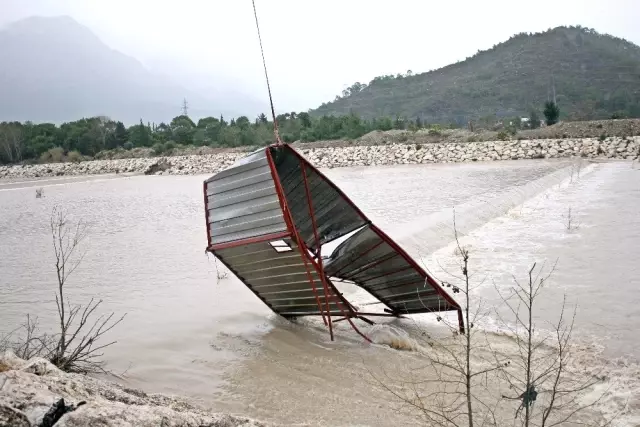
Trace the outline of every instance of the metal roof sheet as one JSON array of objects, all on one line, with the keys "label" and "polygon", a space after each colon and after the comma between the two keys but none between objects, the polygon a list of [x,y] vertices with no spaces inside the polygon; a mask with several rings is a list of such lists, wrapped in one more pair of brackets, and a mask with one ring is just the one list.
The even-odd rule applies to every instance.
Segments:
[{"label": "metal roof sheet", "polygon": [[[454,310],[458,312],[461,331],[464,327],[460,307],[435,280],[431,277],[398,245],[370,221],[362,211],[332,182],[288,144],[278,144],[254,152],[204,182],[204,196],[207,225],[208,250],[218,257],[237,277],[275,312],[285,317],[315,315],[322,316],[332,335],[332,316],[342,316],[360,333],[350,319],[359,318],[368,322],[365,316],[393,315]],[[351,282],[367,291],[387,307],[387,313],[363,313],[355,309],[342,295],[330,278]],[[353,233],[327,257],[320,257],[321,245]]]}]

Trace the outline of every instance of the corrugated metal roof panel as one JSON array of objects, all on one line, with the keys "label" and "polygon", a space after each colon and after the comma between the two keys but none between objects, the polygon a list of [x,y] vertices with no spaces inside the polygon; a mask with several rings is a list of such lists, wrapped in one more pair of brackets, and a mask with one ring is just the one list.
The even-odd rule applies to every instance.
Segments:
[{"label": "corrugated metal roof panel", "polygon": [[[355,283],[389,307],[393,315],[445,310],[457,310],[461,319],[459,305],[401,248],[372,223],[351,200],[333,183],[288,145],[276,145],[254,152],[205,181],[205,199],[209,244],[208,248],[250,289],[274,311],[284,316],[318,315],[329,309],[331,315],[357,317],[362,315],[349,304],[329,280],[329,276]],[[339,245],[327,259],[315,260],[323,244],[356,231]]]},{"label": "corrugated metal roof panel", "polygon": [[426,273],[418,269],[411,263],[406,255],[398,251],[385,241],[377,231],[369,226],[365,226],[335,249],[325,264],[325,272],[330,276],[350,281],[362,287],[397,313],[405,313],[418,310],[427,311],[443,309],[450,306],[446,299],[438,291],[426,283]]},{"label": "corrugated metal roof panel", "polygon": [[[285,252],[279,252],[268,242],[255,243],[216,251],[216,255],[224,263],[255,293],[276,312],[303,310],[318,314],[317,301],[325,306],[325,298],[321,281],[319,276],[309,263],[305,264],[297,246],[289,237],[281,240],[292,250]],[[338,311],[340,307],[330,298],[330,309]],[[310,274],[316,287],[316,292],[314,292],[312,283],[308,280]],[[306,265],[310,267],[309,272]]]},{"label": "corrugated metal roof panel", "polygon": [[214,245],[286,231],[287,229],[265,150],[264,149],[249,155],[249,161],[239,163],[235,166],[219,173],[206,181],[207,201],[207,220],[209,224],[210,236],[210,243]]}]

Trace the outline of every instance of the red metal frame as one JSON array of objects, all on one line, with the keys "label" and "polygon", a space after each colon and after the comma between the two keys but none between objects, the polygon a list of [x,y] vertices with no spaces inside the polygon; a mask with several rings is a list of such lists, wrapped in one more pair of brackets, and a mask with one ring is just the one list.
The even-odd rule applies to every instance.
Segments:
[{"label": "red metal frame", "polygon": [[462,313],[462,309],[459,304],[448,295],[412,258],[395,242],[385,233],[372,223],[369,219],[346,194],[313,165],[295,150],[288,145],[284,144],[280,145],[273,145],[269,147],[279,147],[286,148],[292,154],[298,158],[301,163],[307,165],[330,185],[368,224],[369,222],[370,227],[382,240],[388,244],[402,256],[409,264],[413,266],[430,285],[437,290],[440,295],[454,308],[458,311],[458,317],[460,330],[463,334],[465,330]]},{"label": "red metal frame", "polygon": [[[312,220],[312,225],[317,248],[315,256],[311,261],[320,262],[320,272],[323,272],[319,241],[317,231],[317,227],[311,199],[308,184],[306,172],[302,163],[300,163],[302,169],[303,179],[309,212]],[[333,330],[330,312],[329,291],[324,274],[319,273],[321,276],[325,297],[325,302],[329,328],[330,332],[331,340],[333,340]],[[295,224],[291,225],[295,228]]]},{"label": "red metal frame", "polygon": [[[324,271],[322,262],[320,241],[317,230],[317,226],[314,213],[312,200],[308,184],[305,162],[301,159],[299,159],[302,172],[308,206],[313,228],[317,254],[315,260],[311,260],[316,267],[318,273],[322,280],[325,291],[326,304],[330,328],[331,326],[331,321],[328,298],[329,288],[327,281],[326,275]],[[340,309],[343,314],[354,330],[366,340],[372,342],[369,338],[361,332],[344,312],[342,305],[335,296],[338,292],[334,286],[332,295],[335,303]],[[347,303],[349,310],[352,310],[351,305]],[[332,340],[333,340],[332,330],[331,332]],[[304,242],[301,243],[306,245]]]},{"label": "red metal frame", "polygon": [[[367,313],[357,311],[343,296],[325,274],[321,254],[321,248],[311,194],[308,183],[307,172],[307,166],[328,184],[345,200],[381,240],[366,250],[363,255],[386,243],[414,269],[418,271],[421,277],[458,312],[458,318],[460,330],[463,334],[465,329],[461,307],[440,287],[438,283],[425,272],[406,252],[385,233],[373,224],[368,218],[353,202],[347,195],[313,165],[291,147],[285,144],[276,144],[265,148],[265,153],[279,202],[288,231],[213,245],[209,220],[209,207],[207,189],[208,184],[205,180],[203,185],[207,239],[207,250],[215,254],[215,251],[257,243],[290,238],[296,242],[305,266],[307,277],[312,287],[319,313],[304,313],[300,315],[317,315],[322,316],[325,325],[329,327],[330,337],[334,340],[333,329],[333,323],[338,321],[347,320],[355,331],[370,343],[372,341],[358,329],[351,319],[358,318],[368,323],[373,323],[362,316],[381,317],[401,317],[390,310],[386,313]],[[299,234],[288,206],[284,191],[271,152],[271,148],[286,149],[299,160],[308,207],[313,229],[316,249],[315,253],[309,249]],[[309,264],[315,269],[323,286],[326,307],[323,307]],[[331,317],[330,297],[343,316],[333,321]],[[248,286],[266,305],[273,309],[252,287]],[[238,275],[224,260],[220,259],[223,264],[238,277]],[[346,267],[354,262],[358,257],[353,259],[337,271],[341,271]],[[383,274],[379,277],[398,272],[404,269]]]},{"label": "red metal frame", "polygon": [[453,307],[457,308],[458,314],[459,326],[461,333],[464,333],[465,328],[462,316],[462,309],[457,302],[450,297],[440,286],[439,284],[434,281],[406,252],[385,233],[373,224],[369,225],[373,231],[377,234],[388,244],[395,250],[402,255],[409,264],[413,266],[430,285]]},{"label": "red metal frame", "polygon": [[[329,311],[328,302],[327,305],[327,317],[324,316],[322,305],[320,301],[315,283],[308,265],[307,254],[304,252],[306,248],[295,227],[292,216],[288,207],[280,179],[275,166],[269,147],[265,148],[265,152],[276,191],[286,224],[292,236],[296,241],[299,251],[305,265],[308,280],[312,286],[313,292],[321,315],[323,320],[324,324],[329,326],[331,339],[333,340],[333,333]],[[328,299],[325,294],[325,299]]]}]

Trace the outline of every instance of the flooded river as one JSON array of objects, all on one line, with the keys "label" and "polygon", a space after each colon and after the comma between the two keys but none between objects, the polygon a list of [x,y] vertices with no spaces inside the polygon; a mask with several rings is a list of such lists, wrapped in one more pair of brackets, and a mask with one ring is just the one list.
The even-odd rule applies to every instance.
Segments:
[{"label": "flooded river", "polygon": [[[205,254],[206,239],[201,184],[205,177],[131,176],[0,182],[0,333],[14,328],[28,312],[39,317],[44,326],[55,316],[55,274],[49,219],[53,206],[62,206],[73,220],[86,220],[91,230],[83,245],[85,258],[68,283],[69,299],[82,304],[94,296],[104,299],[102,310],[128,315],[110,335],[119,342],[104,354],[112,370],[125,374],[127,383],[149,391],[183,395],[218,411],[230,412],[291,425],[408,425],[412,418],[391,409],[391,397],[371,383],[371,366],[410,367],[420,356],[379,345],[367,345],[342,322],[332,343],[321,322],[306,319],[294,324],[278,318],[233,276],[217,280],[215,259]],[[503,327],[496,319],[506,314],[496,293],[511,286],[515,277],[524,280],[533,262],[554,269],[538,306],[539,323],[556,321],[564,295],[571,310],[577,303],[576,336],[580,363],[603,365],[613,393],[599,408],[613,415],[631,401],[631,407],[614,425],[640,425],[640,333],[640,170],[627,162],[596,163],[540,160],[486,163],[344,168],[325,171],[368,215],[441,280],[457,268],[458,259],[452,226],[454,211],[461,244],[470,250],[470,267],[477,285],[473,293],[495,312],[478,326],[496,333]],[[436,333],[441,326],[428,314],[413,319],[426,330]],[[346,296],[358,305],[372,300],[355,289],[344,288]],[[406,329],[411,322],[394,320],[393,328]],[[45,197],[35,198],[35,188],[43,188]]]}]

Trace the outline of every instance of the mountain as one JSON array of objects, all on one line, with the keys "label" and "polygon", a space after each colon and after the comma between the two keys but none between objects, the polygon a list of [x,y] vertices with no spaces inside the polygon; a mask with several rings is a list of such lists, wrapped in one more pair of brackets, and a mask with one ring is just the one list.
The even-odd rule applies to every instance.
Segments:
[{"label": "mountain", "polygon": [[532,108],[541,110],[545,101],[552,99],[554,91],[563,119],[582,119],[609,118],[614,113],[631,117],[640,117],[640,47],[623,39],[600,34],[591,29],[579,27],[559,27],[542,33],[517,35],[504,42],[463,61],[429,72],[414,75],[378,76],[367,85],[356,83],[344,92],[342,96],[310,112],[314,115],[345,115],[352,112],[366,118],[398,115],[412,120],[418,118],[428,123],[449,123],[466,124],[468,120],[495,117],[528,115]]},{"label": "mountain", "polygon": [[190,116],[195,119],[205,116],[237,116],[246,113],[226,106],[199,93],[195,93],[176,83],[170,78],[159,73],[151,72],[135,59],[108,47],[89,29],[69,17],[31,17],[8,25],[0,31],[0,56],[2,63],[0,70],[0,121],[24,121],[60,123],[85,117],[103,115],[132,125],[141,119],[145,122],[167,122],[180,113],[183,99],[188,99]]}]

